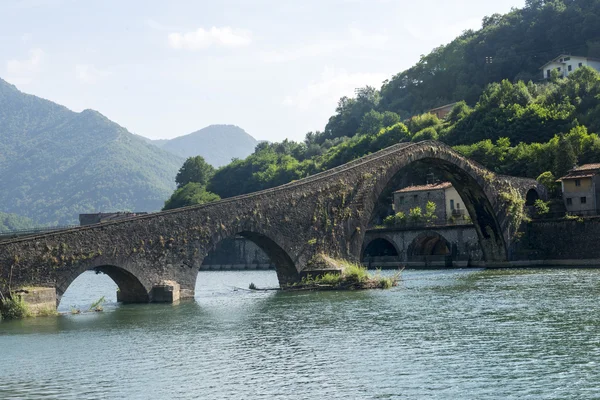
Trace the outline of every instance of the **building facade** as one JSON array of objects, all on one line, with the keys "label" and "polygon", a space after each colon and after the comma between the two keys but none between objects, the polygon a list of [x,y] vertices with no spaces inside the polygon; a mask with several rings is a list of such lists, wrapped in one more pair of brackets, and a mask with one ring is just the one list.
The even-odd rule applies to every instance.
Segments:
[{"label": "building facade", "polygon": [[438,222],[444,223],[453,220],[463,220],[469,216],[464,207],[464,203],[455,188],[448,182],[437,183],[415,186],[411,186],[398,190],[393,193],[393,205],[394,212],[404,212],[407,216],[410,210],[419,206],[424,213],[428,201],[432,201],[436,206],[435,214]]},{"label": "building facade", "polygon": [[439,119],[444,119],[452,110],[456,104],[456,102],[454,103],[448,104],[443,106],[432,109],[428,111],[428,113],[436,115]]},{"label": "building facade", "polygon": [[569,75],[577,69],[584,66],[588,66],[600,71],[600,59],[586,57],[567,55],[561,55],[547,63],[541,67],[543,79],[549,79],[553,70],[557,71],[561,77],[565,77]]},{"label": "building facade", "polygon": [[594,164],[587,164],[571,169],[568,174],[562,177],[558,180],[561,184],[563,200],[568,213],[579,215],[596,215],[600,211],[598,201],[600,194],[600,163]]}]

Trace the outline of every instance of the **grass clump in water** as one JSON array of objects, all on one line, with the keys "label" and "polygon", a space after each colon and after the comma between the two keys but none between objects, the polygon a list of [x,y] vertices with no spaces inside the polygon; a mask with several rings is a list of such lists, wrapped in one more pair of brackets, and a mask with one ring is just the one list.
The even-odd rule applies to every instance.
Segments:
[{"label": "grass clump in water", "polygon": [[310,275],[305,277],[298,283],[290,286],[289,289],[340,290],[377,289],[388,289],[397,285],[400,278],[400,271],[394,275],[389,277],[382,277],[379,270],[375,276],[371,276],[366,267],[358,264],[342,260],[337,260],[337,264],[341,267],[339,271],[328,272],[315,276]]}]

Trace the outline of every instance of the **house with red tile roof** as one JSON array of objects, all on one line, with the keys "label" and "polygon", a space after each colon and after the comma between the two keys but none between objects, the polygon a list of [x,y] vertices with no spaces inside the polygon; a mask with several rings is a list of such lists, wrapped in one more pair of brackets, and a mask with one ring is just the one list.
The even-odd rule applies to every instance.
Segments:
[{"label": "house with red tile roof", "polygon": [[394,212],[404,212],[407,216],[411,208],[420,207],[424,213],[428,201],[433,201],[436,205],[436,210],[437,222],[444,222],[453,219],[463,219],[469,215],[464,207],[464,203],[456,190],[450,182],[440,182],[428,184],[406,187],[395,191],[393,194],[393,204]]},{"label": "house with red tile roof", "polygon": [[584,215],[594,215],[598,214],[600,205],[598,199],[600,195],[600,163],[593,163],[575,167],[564,176],[558,179],[561,184],[563,199],[567,212],[571,214]]}]

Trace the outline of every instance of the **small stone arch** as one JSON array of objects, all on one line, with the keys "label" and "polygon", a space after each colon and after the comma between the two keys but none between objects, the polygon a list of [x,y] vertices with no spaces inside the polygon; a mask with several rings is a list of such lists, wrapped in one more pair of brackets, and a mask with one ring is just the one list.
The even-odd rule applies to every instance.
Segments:
[{"label": "small stone arch", "polygon": [[453,251],[452,244],[442,235],[436,232],[423,232],[413,239],[413,240],[409,246],[407,252],[408,260],[411,261],[416,258],[435,256],[447,256],[452,255]]},{"label": "small stone arch", "polygon": [[391,241],[387,239],[382,237],[378,237],[370,241],[363,249],[361,259],[364,259],[370,257],[399,257],[400,253],[398,249],[395,244]]},{"label": "small stone arch", "polygon": [[275,240],[265,234],[257,232],[253,230],[239,230],[234,234],[223,237],[216,238],[212,244],[208,247],[208,251],[214,251],[223,240],[230,239],[237,237],[242,237],[251,241],[257,245],[269,258],[274,265],[278,278],[280,284],[284,284],[298,281],[299,274],[294,261],[283,247]]},{"label": "small stone arch", "polygon": [[525,205],[528,206],[533,206],[535,203],[535,201],[541,198],[538,192],[535,188],[530,188],[526,193],[526,198],[525,196],[526,201]]},{"label": "small stone arch", "polygon": [[113,280],[118,288],[117,301],[127,303],[147,303],[151,300],[150,295],[152,287],[151,283],[146,281],[142,278],[143,274],[137,273],[125,263],[121,264],[117,262],[105,260],[97,260],[90,264],[85,263],[73,269],[65,270],[61,275],[57,277],[56,289],[58,306],[63,295],[71,284],[83,273],[87,271],[92,271],[105,274]]}]

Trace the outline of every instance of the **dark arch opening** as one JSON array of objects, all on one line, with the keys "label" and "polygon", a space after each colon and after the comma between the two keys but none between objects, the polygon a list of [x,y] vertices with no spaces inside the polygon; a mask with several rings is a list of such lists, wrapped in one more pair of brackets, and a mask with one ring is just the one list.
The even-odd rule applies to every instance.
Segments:
[{"label": "dark arch opening", "polygon": [[430,256],[446,256],[451,254],[452,245],[441,235],[433,232],[428,232],[418,236],[413,240],[409,246],[407,254],[410,262],[416,258],[420,258]]},{"label": "dark arch opening", "polygon": [[385,239],[381,238],[376,238],[369,243],[365,249],[363,253],[363,258],[374,257],[397,257],[399,256],[398,252],[393,244],[389,241]]},{"label": "dark arch opening", "polygon": [[[504,261],[508,258],[504,235],[491,202],[478,179],[482,182],[487,178],[477,176],[475,171],[466,160],[462,161],[460,155],[447,148],[446,153],[436,150],[440,158],[434,157],[426,153],[432,150],[425,147],[425,151],[414,150],[415,159],[397,169],[389,170],[388,175],[377,181],[371,198],[372,204],[371,212],[368,216],[367,229],[381,223],[382,217],[389,215],[394,191],[402,187],[427,183],[427,175],[433,170],[440,181],[449,181],[462,199],[461,207],[465,209],[464,215],[468,215],[477,232],[484,259],[488,261]],[[424,147],[429,144],[423,143]]]},{"label": "dark arch opening", "polygon": [[[90,304],[103,297],[110,301],[115,300],[122,303],[145,303],[149,302],[149,295],[147,290],[137,277],[125,269],[112,265],[105,265],[87,269],[72,275],[67,282],[57,285],[57,302],[60,309],[66,293],[66,301],[75,300],[82,304]],[[76,306],[76,304],[68,304],[68,306]],[[117,290],[115,295],[115,285]],[[71,296],[71,292],[76,292]]]},{"label": "dark arch opening", "polygon": [[290,283],[298,280],[298,274],[295,264],[286,251],[273,240],[265,235],[250,231],[241,231],[233,237],[226,238],[217,243],[211,251],[206,255],[200,268],[202,270],[241,270],[274,269],[280,284]]},{"label": "dark arch opening", "polygon": [[540,197],[536,189],[531,189],[527,191],[526,196],[526,201],[525,205],[528,206],[533,206],[536,200],[540,199]]}]

